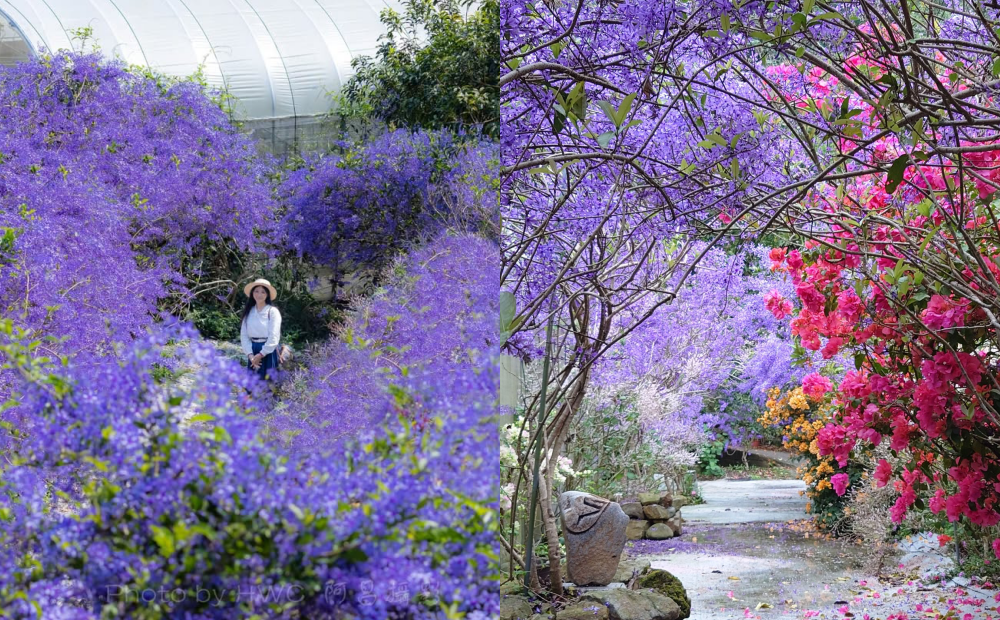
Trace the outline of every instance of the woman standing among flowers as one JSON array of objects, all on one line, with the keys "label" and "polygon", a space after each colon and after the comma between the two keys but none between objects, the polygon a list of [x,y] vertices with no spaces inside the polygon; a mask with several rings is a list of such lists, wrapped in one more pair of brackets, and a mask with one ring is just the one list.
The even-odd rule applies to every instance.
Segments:
[{"label": "woman standing among flowers", "polygon": [[258,279],[245,286],[244,291],[248,299],[242,314],[241,329],[241,346],[247,358],[247,368],[257,372],[262,379],[267,378],[268,371],[277,369],[279,364],[278,348],[280,340],[281,318],[280,311],[270,303],[277,297],[276,289],[266,279]]}]

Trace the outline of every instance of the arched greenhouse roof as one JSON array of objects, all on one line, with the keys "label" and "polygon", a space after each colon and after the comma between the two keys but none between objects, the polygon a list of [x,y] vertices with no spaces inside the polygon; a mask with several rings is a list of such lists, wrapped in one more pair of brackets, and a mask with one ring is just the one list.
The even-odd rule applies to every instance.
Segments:
[{"label": "arched greenhouse roof", "polygon": [[92,29],[88,45],[96,44],[103,52],[168,75],[192,76],[200,67],[208,85],[224,89],[237,98],[236,113],[242,120],[272,122],[324,114],[331,106],[330,92],[337,91],[352,73],[351,58],[374,53],[378,38],[385,30],[379,19],[382,8],[399,8],[399,0],[0,0],[0,64],[12,64],[44,50],[79,49],[82,41],[74,35],[82,28]]}]

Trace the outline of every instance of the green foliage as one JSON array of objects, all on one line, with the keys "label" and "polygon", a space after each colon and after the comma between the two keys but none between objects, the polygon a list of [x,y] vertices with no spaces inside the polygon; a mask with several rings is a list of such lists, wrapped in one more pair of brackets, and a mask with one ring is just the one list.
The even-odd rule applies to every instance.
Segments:
[{"label": "green foliage", "polygon": [[[382,21],[388,28],[374,57],[361,57],[351,62],[356,72],[338,96],[339,113],[347,117],[374,118],[399,126],[433,129],[461,124],[482,126],[486,135],[497,136],[499,129],[499,6],[496,0],[484,0],[473,11],[469,0],[406,0],[402,14],[387,8],[382,14]],[[426,43],[418,42],[422,34]]]},{"label": "green foliage", "polygon": [[710,477],[724,477],[725,471],[720,462],[726,443],[724,439],[716,439],[701,445],[698,452],[698,468],[701,474]]},{"label": "green foliage", "polygon": [[[849,495],[838,496],[832,487],[826,487],[821,490],[817,490],[810,493],[810,511],[816,523],[822,530],[827,531],[836,536],[840,536],[846,532],[849,524],[849,515],[846,510],[849,506]],[[858,488],[862,485],[865,468],[852,460],[848,467],[838,472],[848,474],[850,482],[848,488]],[[819,459],[811,459],[809,455],[804,455],[812,470],[819,463]]]},{"label": "green foliage", "polygon": [[567,446],[567,453],[577,470],[584,471],[573,480],[573,488],[582,489],[601,496],[627,495],[657,488],[661,482],[656,478],[661,475],[676,479],[682,479],[687,467],[679,468],[676,472],[665,462],[654,437],[643,428],[633,394],[624,394],[615,399],[612,405],[598,408],[581,416],[575,430],[576,439]]}]

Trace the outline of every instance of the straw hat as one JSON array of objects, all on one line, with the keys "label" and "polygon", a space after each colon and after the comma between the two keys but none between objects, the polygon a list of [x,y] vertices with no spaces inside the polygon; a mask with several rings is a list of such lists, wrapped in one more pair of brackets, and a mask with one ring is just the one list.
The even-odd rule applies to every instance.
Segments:
[{"label": "straw hat", "polygon": [[264,286],[269,290],[271,299],[272,301],[276,299],[277,295],[277,291],[267,279],[258,278],[244,287],[244,292],[249,298],[253,289],[257,286]]}]

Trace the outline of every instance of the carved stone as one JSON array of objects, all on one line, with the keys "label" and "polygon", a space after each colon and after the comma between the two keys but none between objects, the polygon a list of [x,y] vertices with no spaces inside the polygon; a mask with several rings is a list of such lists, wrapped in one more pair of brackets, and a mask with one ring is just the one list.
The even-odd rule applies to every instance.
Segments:
[{"label": "carved stone", "polygon": [[626,540],[626,530],[630,520],[618,504],[590,494],[572,491],[561,494],[559,500],[567,557],[567,575],[570,581],[579,586],[597,585],[601,586],[609,584],[614,578]]}]

